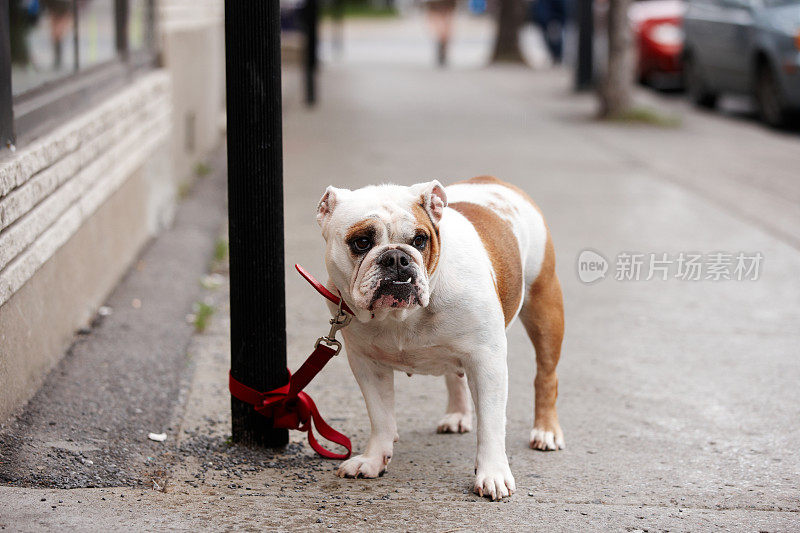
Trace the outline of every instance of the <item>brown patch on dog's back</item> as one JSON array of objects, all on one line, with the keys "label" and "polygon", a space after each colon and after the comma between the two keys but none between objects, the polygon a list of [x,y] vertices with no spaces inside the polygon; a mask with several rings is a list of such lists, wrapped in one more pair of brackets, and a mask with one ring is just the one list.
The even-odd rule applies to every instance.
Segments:
[{"label": "brown patch on dog's back", "polygon": [[495,275],[495,287],[502,307],[506,326],[513,320],[522,298],[523,287],[522,264],[518,243],[510,225],[490,209],[477,204],[466,202],[455,202],[447,205],[460,213],[472,223],[479,235],[492,263]]},{"label": "brown patch on dog's back", "polygon": [[433,223],[430,217],[422,205],[415,203],[412,207],[412,212],[416,220],[417,229],[425,232],[429,237],[428,242],[422,253],[424,263],[429,276],[433,274],[438,265],[440,249],[439,234],[438,229]]},{"label": "brown patch on dog's back", "polygon": [[495,176],[485,175],[481,175],[457,182],[454,184],[488,184],[505,185],[507,184]]},{"label": "brown patch on dog's back", "polygon": [[455,183],[456,184],[473,184],[478,185],[482,184],[497,185],[505,187],[513,191],[522,197],[527,201],[541,214],[541,210],[533,200],[525,191],[513,184],[503,181],[496,177],[487,175],[481,175],[483,176],[478,176]]}]

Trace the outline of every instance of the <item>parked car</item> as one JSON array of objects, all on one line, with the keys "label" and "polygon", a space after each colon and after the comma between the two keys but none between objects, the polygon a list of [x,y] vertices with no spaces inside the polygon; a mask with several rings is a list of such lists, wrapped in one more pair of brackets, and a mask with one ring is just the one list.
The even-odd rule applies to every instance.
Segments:
[{"label": "parked car", "polygon": [[751,94],[754,98],[761,118],[770,125],[779,126],[787,122],[794,113],[800,110],[800,0],[691,0],[684,19],[685,47],[683,56],[687,91],[694,102],[702,106],[713,107],[721,93]]},{"label": "parked car", "polygon": [[686,3],[681,0],[646,0],[633,3],[629,9],[629,16],[638,50],[637,72],[640,82],[658,87],[669,88],[681,87],[682,79],[683,32],[682,21],[686,8]]}]

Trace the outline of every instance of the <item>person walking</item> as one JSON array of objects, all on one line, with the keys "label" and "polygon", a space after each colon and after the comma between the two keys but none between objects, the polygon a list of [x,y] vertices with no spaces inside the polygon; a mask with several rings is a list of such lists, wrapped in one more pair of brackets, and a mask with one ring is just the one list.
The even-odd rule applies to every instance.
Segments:
[{"label": "person walking", "polygon": [[427,15],[428,22],[435,36],[437,45],[437,63],[440,68],[446,66],[447,60],[447,51],[452,30],[453,23],[456,4],[456,0],[424,0],[423,2]]},{"label": "person walking", "polygon": [[563,40],[567,9],[566,0],[535,0],[530,6],[532,19],[539,26],[541,30],[552,61],[556,64],[561,64],[563,56]]}]

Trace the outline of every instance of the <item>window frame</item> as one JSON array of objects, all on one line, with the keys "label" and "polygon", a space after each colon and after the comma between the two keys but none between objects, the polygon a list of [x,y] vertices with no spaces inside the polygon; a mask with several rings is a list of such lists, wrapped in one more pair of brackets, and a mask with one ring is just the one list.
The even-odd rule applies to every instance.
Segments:
[{"label": "window frame", "polygon": [[[129,50],[129,33],[130,0],[114,0],[115,40],[115,58],[82,70],[80,61],[79,46],[80,31],[77,10],[73,17],[75,46],[75,71],[70,74],[44,83],[18,95],[13,96],[10,53],[9,0],[0,0],[0,93],[0,137],[5,145],[13,150],[15,145],[23,144],[77,111],[83,110],[101,97],[111,94],[128,83],[140,73],[156,66],[158,61],[156,34],[155,0],[147,0],[145,45],[141,49]],[[78,0],[71,0],[76,11]]]}]

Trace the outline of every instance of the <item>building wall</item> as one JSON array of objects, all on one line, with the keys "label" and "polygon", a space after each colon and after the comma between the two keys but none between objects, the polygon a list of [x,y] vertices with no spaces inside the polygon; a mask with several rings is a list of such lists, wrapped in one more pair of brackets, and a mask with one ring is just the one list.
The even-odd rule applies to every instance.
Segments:
[{"label": "building wall", "polygon": [[162,0],[159,5],[162,59],[165,67],[172,73],[173,85],[173,169],[178,179],[185,182],[191,181],[196,165],[202,161],[204,154],[217,145],[222,127],[220,111],[224,105],[225,64],[224,47],[224,21],[223,4],[221,0]]},{"label": "building wall", "polygon": [[75,330],[91,321],[99,306],[128,268],[129,262],[151,235],[140,221],[147,216],[148,181],[146,168],[139,168],[93,213],[49,260],[43,263],[33,276],[0,307],[0,420],[4,420],[36,392],[47,374],[58,362],[73,341]]},{"label": "building wall", "polygon": [[220,141],[224,90],[224,41],[222,0],[159,0],[157,22],[163,67],[138,76],[119,93],[97,102],[89,110],[60,124],[57,128],[13,153],[0,154],[0,424],[35,393],[45,377],[73,342],[75,332],[89,322],[140,251],[144,244],[171,222],[180,187],[192,178],[195,168]]}]

